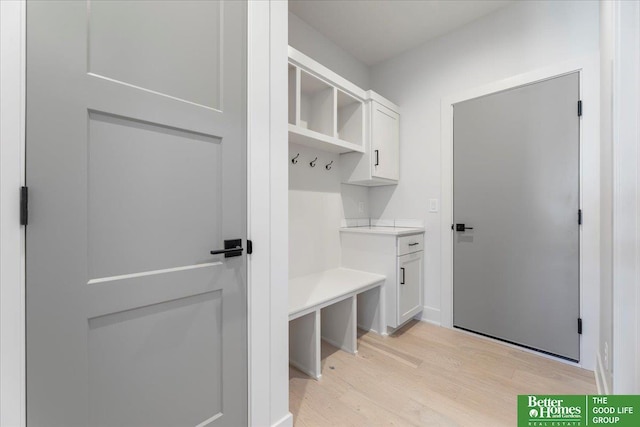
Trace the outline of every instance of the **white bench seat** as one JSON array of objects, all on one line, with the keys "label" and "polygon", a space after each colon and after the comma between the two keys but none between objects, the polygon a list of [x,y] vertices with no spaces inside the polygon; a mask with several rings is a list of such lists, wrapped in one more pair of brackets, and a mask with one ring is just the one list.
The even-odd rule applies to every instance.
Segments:
[{"label": "white bench seat", "polygon": [[357,326],[366,330],[382,331],[380,288],[385,282],[385,276],[346,268],[338,268],[289,280],[289,327],[290,345],[289,356],[290,364],[316,379],[320,378],[321,372],[320,340],[323,339],[336,347],[354,354],[357,352]]},{"label": "white bench seat", "polygon": [[289,321],[319,308],[323,308],[334,303],[381,285],[385,280],[385,276],[346,268],[338,268],[304,276],[289,280]]}]

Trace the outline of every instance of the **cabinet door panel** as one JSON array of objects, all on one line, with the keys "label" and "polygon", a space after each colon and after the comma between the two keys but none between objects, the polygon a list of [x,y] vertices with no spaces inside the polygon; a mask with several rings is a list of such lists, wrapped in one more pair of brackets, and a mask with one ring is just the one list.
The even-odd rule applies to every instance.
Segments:
[{"label": "cabinet door panel", "polygon": [[372,100],[371,124],[372,176],[385,179],[398,180],[399,176],[399,115],[391,110]]},{"label": "cabinet door panel", "polygon": [[423,266],[423,252],[417,252],[398,257],[398,324],[403,323],[422,310],[422,288]]}]

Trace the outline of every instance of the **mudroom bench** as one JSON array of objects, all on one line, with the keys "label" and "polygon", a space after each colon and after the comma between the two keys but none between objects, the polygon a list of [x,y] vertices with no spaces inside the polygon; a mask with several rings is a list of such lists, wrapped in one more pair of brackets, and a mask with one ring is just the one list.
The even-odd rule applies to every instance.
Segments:
[{"label": "mudroom bench", "polygon": [[316,379],[321,378],[321,339],[338,348],[353,354],[357,353],[357,328],[380,333],[383,329],[381,314],[381,290],[386,278],[382,275],[344,268],[338,268],[295,278],[289,280],[289,364]]}]

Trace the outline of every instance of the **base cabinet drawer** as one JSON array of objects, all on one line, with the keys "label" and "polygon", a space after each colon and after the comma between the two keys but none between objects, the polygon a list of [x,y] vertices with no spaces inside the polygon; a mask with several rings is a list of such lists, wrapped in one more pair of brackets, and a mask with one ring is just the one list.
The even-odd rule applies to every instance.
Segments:
[{"label": "base cabinet drawer", "polygon": [[423,257],[423,252],[421,251],[398,257],[398,271],[397,276],[398,282],[397,293],[397,302],[398,306],[397,311],[398,318],[396,323],[401,324],[410,319],[422,310],[422,297]]},{"label": "base cabinet drawer", "polygon": [[407,254],[424,250],[424,234],[415,234],[414,235],[402,236],[398,238],[398,255],[401,256]]}]

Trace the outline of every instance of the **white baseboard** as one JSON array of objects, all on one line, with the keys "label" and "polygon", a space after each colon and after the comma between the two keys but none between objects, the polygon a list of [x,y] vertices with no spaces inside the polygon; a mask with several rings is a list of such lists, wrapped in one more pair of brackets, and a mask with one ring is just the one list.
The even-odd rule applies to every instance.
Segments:
[{"label": "white baseboard", "polygon": [[596,368],[594,373],[596,382],[597,390],[598,394],[602,395],[606,395],[611,394],[606,380],[605,373],[601,357],[599,351],[596,356]]},{"label": "white baseboard", "polygon": [[293,427],[293,416],[290,412],[288,414],[278,421],[276,423],[272,424],[272,427]]},{"label": "white baseboard", "polygon": [[424,306],[422,313],[417,317],[419,320],[439,326],[441,326],[441,316],[440,309],[432,308],[433,307]]}]

